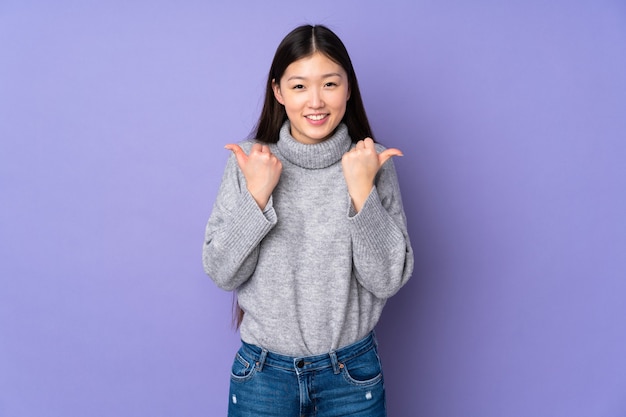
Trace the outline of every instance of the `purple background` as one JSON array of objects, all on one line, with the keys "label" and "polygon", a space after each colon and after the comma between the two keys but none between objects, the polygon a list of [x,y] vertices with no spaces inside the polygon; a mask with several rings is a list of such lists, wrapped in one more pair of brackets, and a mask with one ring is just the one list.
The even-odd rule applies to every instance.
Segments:
[{"label": "purple background", "polygon": [[0,12],[0,417],[223,416],[227,405],[228,373],[239,336],[230,328],[231,295],[216,288],[201,269],[202,236],[227,155],[222,145],[246,137],[259,114],[265,76],[278,41],[294,26],[307,22],[328,24],[342,37],[353,58],[372,125],[381,143],[401,148],[407,156],[396,159],[416,258],[415,276],[389,303],[378,329],[386,375],[390,416],[462,417],[618,417],[626,414],[626,9],[624,1],[397,1],[235,2],[165,1],[106,2],[2,0]]}]

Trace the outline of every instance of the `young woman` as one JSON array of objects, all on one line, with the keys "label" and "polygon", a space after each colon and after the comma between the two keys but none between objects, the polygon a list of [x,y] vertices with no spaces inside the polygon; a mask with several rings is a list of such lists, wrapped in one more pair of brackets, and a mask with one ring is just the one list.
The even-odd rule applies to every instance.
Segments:
[{"label": "young woman", "polygon": [[228,416],[319,416],[386,416],[382,371],[373,331],[385,303],[409,278],[413,269],[413,258],[396,173],[390,157],[402,155],[398,149],[386,149],[373,141],[353,66],[342,41],[324,26],[300,26],[287,35],[277,48],[267,81],[264,105],[253,139],[225,146],[232,151],[206,231],[203,253],[204,269],[220,288],[237,292],[242,347],[237,353],[232,367]]}]

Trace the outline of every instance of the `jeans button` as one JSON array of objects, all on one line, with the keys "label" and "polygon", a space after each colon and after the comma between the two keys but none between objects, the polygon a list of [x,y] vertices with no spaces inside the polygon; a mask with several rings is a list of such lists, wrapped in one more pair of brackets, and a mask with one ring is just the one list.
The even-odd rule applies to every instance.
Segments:
[{"label": "jeans button", "polygon": [[296,365],[297,365],[298,368],[303,368],[304,364],[304,361],[303,360],[299,360]]}]

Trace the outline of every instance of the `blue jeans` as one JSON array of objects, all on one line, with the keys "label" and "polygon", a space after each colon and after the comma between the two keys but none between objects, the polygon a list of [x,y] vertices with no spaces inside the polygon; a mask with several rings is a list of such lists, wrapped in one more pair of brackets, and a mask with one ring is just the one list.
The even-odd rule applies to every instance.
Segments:
[{"label": "blue jeans", "polygon": [[254,345],[243,342],[232,365],[228,417],[298,417],[302,416],[329,417],[344,416],[359,417],[386,417],[384,384],[381,365],[374,336],[371,332],[367,337],[353,344],[328,354],[306,357],[290,357],[273,353]]}]

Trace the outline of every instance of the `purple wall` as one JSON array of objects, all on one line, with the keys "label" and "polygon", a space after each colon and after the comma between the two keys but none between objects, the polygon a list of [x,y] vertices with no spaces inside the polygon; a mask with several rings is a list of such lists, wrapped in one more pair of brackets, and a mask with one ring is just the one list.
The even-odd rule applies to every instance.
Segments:
[{"label": "purple wall", "polygon": [[389,302],[378,331],[386,374],[390,416],[569,417],[617,417],[626,414],[626,41],[626,9],[620,0],[494,2],[489,0],[459,1],[374,2],[321,0],[313,4],[288,1],[210,4],[206,2],[102,2],[5,0],[0,3],[0,417],[225,416],[229,368],[239,338],[229,327],[230,294],[218,290],[202,272],[200,254],[204,228],[227,155],[222,145],[246,137],[259,112],[264,78],[277,43],[294,25],[319,21],[335,29],[348,46],[357,70],[371,120],[380,142],[401,148],[407,156],[397,160],[416,257],[416,271],[410,283]]}]

